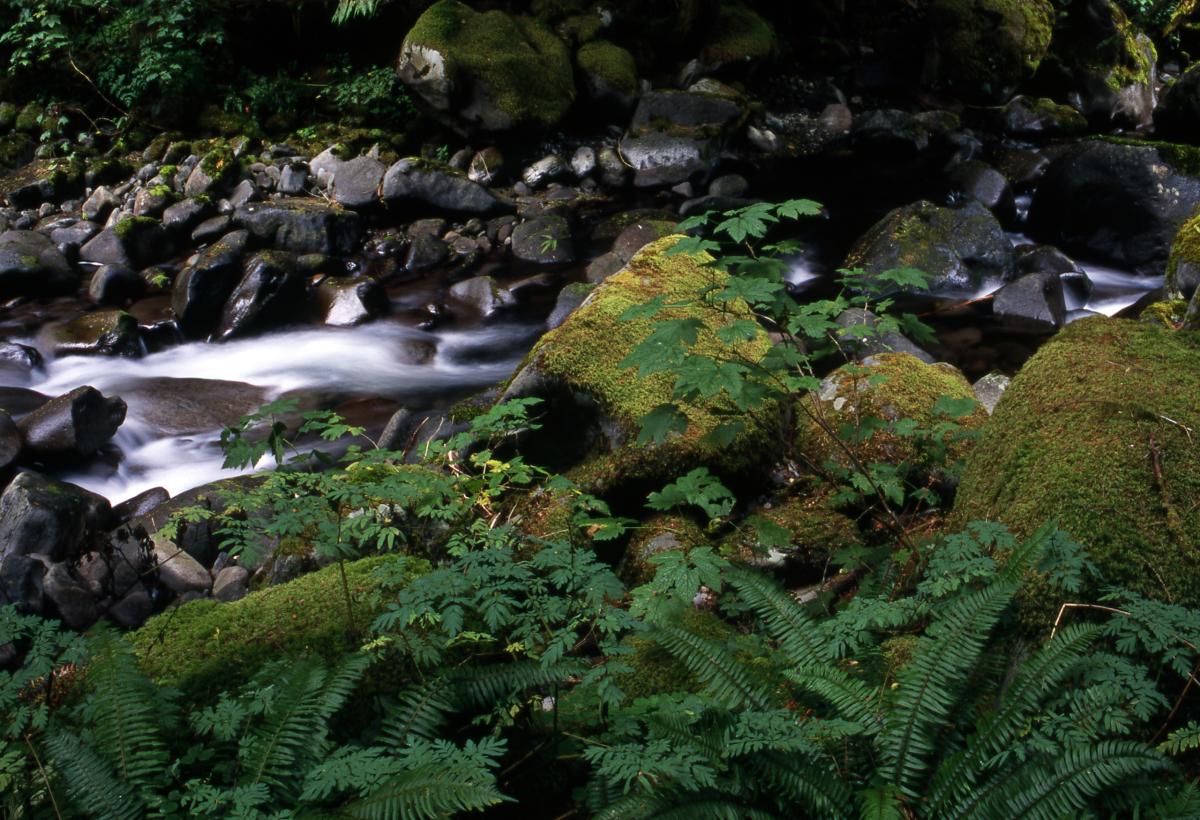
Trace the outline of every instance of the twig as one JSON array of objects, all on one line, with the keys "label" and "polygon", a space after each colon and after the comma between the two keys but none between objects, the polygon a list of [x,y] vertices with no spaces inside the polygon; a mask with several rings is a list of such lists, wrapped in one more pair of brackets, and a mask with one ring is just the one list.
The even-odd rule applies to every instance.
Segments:
[{"label": "twig", "polygon": [[40,775],[44,782],[56,817],[62,820],[63,816],[59,808],[50,780],[34,747],[30,740],[28,733],[23,736],[34,760]]}]

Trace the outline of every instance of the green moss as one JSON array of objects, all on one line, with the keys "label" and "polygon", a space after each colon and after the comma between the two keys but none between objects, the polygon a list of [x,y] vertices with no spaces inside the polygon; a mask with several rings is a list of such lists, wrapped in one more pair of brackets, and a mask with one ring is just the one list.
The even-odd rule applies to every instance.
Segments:
[{"label": "green moss", "polygon": [[478,13],[458,0],[438,0],[423,13],[406,37],[404,47],[416,46],[438,52],[444,57],[447,74],[457,86],[482,88],[492,103],[511,120],[511,126],[531,124],[548,127],[558,122],[573,102],[575,90],[570,55],[564,43],[544,24],[532,18],[513,17],[499,10]]},{"label": "green moss", "polygon": [[1188,308],[1188,301],[1181,299],[1172,299],[1153,303],[1145,308],[1138,318],[1144,322],[1155,323],[1170,329],[1179,329],[1183,322]]},{"label": "green moss", "polygon": [[1045,522],[1054,519],[1087,548],[1109,582],[1192,607],[1200,602],[1200,458],[1194,431],[1200,430],[1200,367],[1200,334],[1169,330],[1156,324],[1091,317],[1071,324],[1029,361],[1012,382],[970,456],[957,496],[952,523],[960,525],[972,519],[998,519],[1022,538]]},{"label": "green moss", "polygon": [[1047,0],[932,0],[929,13],[937,34],[942,77],[952,85],[979,96],[992,97],[1002,96],[1011,87],[1033,74],[1050,47],[1055,17],[1054,6]]},{"label": "green moss", "polygon": [[14,130],[29,133],[37,133],[41,131],[40,119],[44,116],[45,110],[41,105],[35,102],[30,102],[22,108],[15,120],[14,126]]},{"label": "green moss", "polygon": [[238,165],[232,151],[227,144],[220,143],[204,154],[200,161],[199,167],[205,174],[214,179],[219,179],[231,174]]},{"label": "green moss", "polygon": [[150,228],[150,226],[158,224],[157,220],[150,217],[140,216],[123,217],[112,229],[118,238],[124,240],[130,238],[137,230]]},{"label": "green moss", "polygon": [[633,57],[627,50],[607,41],[599,40],[585,44],[577,53],[577,62],[581,69],[590,76],[597,78],[612,91],[625,95],[634,95],[637,90],[637,68]]},{"label": "green moss", "polygon": [[[848,517],[832,509],[826,496],[815,494],[784,499],[772,506],[757,509],[753,512],[791,532],[791,545],[785,551],[789,560],[809,568],[820,569],[826,566],[832,553],[862,545],[862,538],[857,525]],[[751,527],[743,527],[725,538],[721,545],[724,554],[745,560],[766,557],[767,552],[758,542]]]},{"label": "green moss", "polygon": [[[660,694],[676,692],[698,693],[702,688],[700,682],[691,674],[680,660],[652,640],[634,637],[627,640],[627,644],[635,651],[624,659],[632,668],[631,672],[619,675],[616,682],[631,700]],[[738,637],[737,631],[710,612],[691,608],[681,611],[677,625],[705,639],[724,644],[732,642]]]},{"label": "green moss", "polygon": [[[399,560],[396,556],[379,556],[345,564],[346,577],[355,605],[354,623],[348,621],[339,565],[333,565],[290,582],[251,593],[239,601],[223,604],[210,599],[194,601],[156,616],[129,636],[143,670],[159,683],[180,687],[189,698],[199,699],[243,682],[265,663],[276,659],[314,653],[331,660],[357,648],[375,614],[383,608],[379,572]],[[406,558],[405,575],[411,579],[427,569],[426,563]]]},{"label": "green moss", "polygon": [[1195,268],[1200,266],[1200,214],[1188,221],[1181,227],[1174,240],[1168,261],[1164,289],[1169,296],[1176,296],[1181,294],[1181,288],[1178,279],[1181,264]]},{"label": "green moss", "polygon": [[653,581],[656,567],[650,559],[665,552],[677,551],[686,554],[695,547],[711,545],[711,541],[703,529],[691,519],[680,515],[657,515],[644,522],[636,531],[627,548],[622,576],[631,587]]},{"label": "green moss", "polygon": [[15,105],[9,102],[0,102],[0,133],[5,133],[14,127],[19,111]]},{"label": "green moss", "polygon": [[[676,475],[705,463],[727,472],[739,472],[753,465],[761,470],[766,444],[762,430],[748,430],[729,447],[718,447],[703,439],[725,419],[718,413],[722,408],[713,404],[683,407],[690,423],[686,432],[657,445],[635,445],[640,419],[658,406],[671,401],[674,380],[667,372],[640,377],[635,371],[618,365],[653,330],[650,320],[623,321],[619,318],[630,308],[662,295],[669,302],[690,299],[724,280],[726,275],[687,255],[666,256],[679,237],[670,236],[647,245],[620,271],[599,284],[589,301],[573,313],[563,325],[543,336],[525,362],[547,378],[594,398],[617,429],[620,445],[612,452],[601,455],[571,475],[598,491],[621,478],[645,479]],[[698,307],[669,308],[658,315],[660,319],[696,317],[704,322],[695,351],[725,354],[727,348],[714,336],[717,329],[734,317],[749,315],[735,304],[727,316]],[[754,341],[739,343],[736,353],[755,361],[767,352],[770,343],[763,332]]]},{"label": "green moss", "polygon": [[748,62],[766,59],[774,53],[777,42],[775,32],[771,25],[754,11],[743,6],[722,4],[713,31],[713,35],[703,47],[701,58],[706,64],[719,66],[739,62]]},{"label": "green moss", "polygon": [[24,254],[19,257],[20,266],[32,270],[38,268],[40,264],[40,260],[35,255]]}]

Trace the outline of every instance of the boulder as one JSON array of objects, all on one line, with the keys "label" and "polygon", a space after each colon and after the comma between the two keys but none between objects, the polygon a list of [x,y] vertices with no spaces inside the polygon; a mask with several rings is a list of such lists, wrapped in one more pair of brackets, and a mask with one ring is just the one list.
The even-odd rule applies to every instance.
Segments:
[{"label": "boulder", "polygon": [[57,562],[52,564],[46,572],[43,579],[43,597],[50,604],[52,613],[57,614],[66,626],[75,630],[84,630],[93,624],[99,616],[97,597],[84,581],[65,562]]},{"label": "boulder", "polygon": [[[751,427],[739,434],[731,445],[720,448],[704,437],[724,421],[720,396],[687,410],[691,424],[685,434],[672,436],[660,444],[638,444],[639,419],[671,399],[673,380],[666,372],[639,377],[636,370],[620,367],[621,360],[652,331],[650,321],[622,321],[619,317],[629,308],[661,295],[668,302],[692,298],[721,274],[702,265],[704,258],[665,255],[678,237],[666,237],[643,248],[622,271],[606,279],[562,325],[544,335],[506,387],[501,400],[534,395],[545,400],[544,426],[526,440],[530,456],[555,467],[564,467],[589,457],[572,475],[593,489],[612,488],[626,481],[652,483],[706,464],[723,473],[760,481],[770,460],[765,432]],[[745,311],[734,302],[727,316],[680,307],[666,312],[663,318],[693,316],[701,320],[700,349],[715,352],[715,331]],[[738,353],[753,359],[766,353],[770,345],[764,332],[738,345]]]},{"label": "boulder", "polygon": [[4,475],[16,462],[21,452],[23,445],[23,437],[19,429],[8,412],[0,408],[0,475]]},{"label": "boulder", "polygon": [[[386,202],[416,206],[426,206],[458,214],[484,215],[505,209],[506,205],[484,186],[449,168],[438,166],[419,159],[402,159],[388,168],[382,184],[382,197]],[[489,173],[496,173],[494,168]]]},{"label": "boulder", "polygon": [[934,363],[934,357],[896,330],[880,332],[876,329],[880,318],[870,311],[860,308],[851,308],[842,312],[835,320],[840,329],[838,336],[840,348],[857,358],[864,358],[882,353],[893,352],[908,354],[928,364]]},{"label": "boulder", "polygon": [[1017,137],[1062,137],[1077,136],[1087,132],[1088,122],[1074,107],[1057,103],[1050,99],[1017,96],[1004,105],[1000,117],[1000,128],[1007,134]]},{"label": "boulder", "polygon": [[326,277],[317,288],[315,295],[316,309],[324,324],[341,327],[353,326],[385,315],[390,308],[387,293],[377,280],[370,278]]},{"label": "boulder", "polygon": [[82,246],[97,234],[101,230],[98,226],[90,222],[84,221],[72,221],[68,219],[61,222],[68,223],[51,229],[49,236],[51,240],[64,255],[74,256]]},{"label": "boulder", "polygon": [[174,283],[172,295],[172,309],[181,328],[188,336],[201,337],[211,331],[220,316],[221,312],[241,273],[242,257],[249,243],[250,235],[247,230],[238,230],[228,234],[200,253],[184,267]]},{"label": "boulder", "polygon": [[154,487],[136,495],[114,506],[112,512],[113,520],[116,525],[124,524],[134,517],[145,515],[159,505],[170,499],[170,493],[163,487]]},{"label": "boulder", "polygon": [[159,222],[151,217],[134,216],[122,218],[111,227],[100,232],[80,249],[80,260],[101,265],[121,265],[136,268],[142,268],[166,260],[174,249],[170,238]]},{"label": "boulder", "polygon": [[628,112],[633,106],[638,94],[637,66],[633,55],[625,49],[613,43],[603,40],[593,40],[581,46],[576,54],[576,62],[582,75],[582,82],[588,96],[593,102],[619,112]]},{"label": "boulder", "polygon": [[249,231],[257,240],[277,249],[300,254],[317,253],[336,255],[348,255],[353,251],[362,237],[364,229],[362,221],[355,212],[332,207],[313,200],[284,198],[267,203],[253,203],[237,210],[234,215],[235,224]]},{"label": "boulder", "polygon": [[212,585],[212,578],[207,569],[188,553],[170,541],[154,536],[152,540],[151,555],[157,570],[157,577],[160,584],[178,595],[182,595],[192,592],[207,593]]},{"label": "boulder", "polygon": [[569,264],[576,259],[570,225],[566,218],[556,215],[546,215],[521,223],[514,228],[512,236],[512,251],[514,257],[522,262],[540,266],[551,266]]},{"label": "boulder", "polygon": [[213,206],[205,201],[194,198],[187,198],[173,204],[166,208],[162,215],[162,224],[165,229],[173,234],[186,235],[209,216]]},{"label": "boulder", "polygon": [[892,211],[860,238],[848,254],[842,267],[878,273],[897,268],[916,268],[930,276],[928,291],[971,294],[1013,278],[1016,272],[1015,256],[1012,245],[1000,224],[990,212],[977,202],[970,202],[961,208],[943,208],[924,200]]},{"label": "boulder", "polygon": [[1043,272],[1027,274],[1004,286],[993,295],[992,303],[993,315],[1002,320],[1005,325],[1013,329],[1039,333],[1051,333],[1065,324],[1067,313],[1062,279],[1058,273]]},{"label": "boulder", "polygon": [[89,540],[109,524],[110,506],[106,499],[75,485],[59,481],[31,471],[23,471],[17,475],[0,496],[0,557],[41,553],[53,561],[73,560],[82,554]]},{"label": "boulder", "polygon": [[305,279],[297,270],[294,255],[281,251],[261,251],[247,260],[242,279],[234,288],[226,303],[215,333],[216,337],[223,340],[247,335],[302,318],[305,295]]},{"label": "boulder", "polygon": [[1176,235],[1171,247],[1164,284],[1164,288],[1168,295],[1187,299],[1200,287],[1200,215],[1185,222]]},{"label": "boulder", "polygon": [[1186,606],[1200,605],[1200,479],[1200,451],[1191,432],[1200,429],[1200,372],[1195,365],[1200,352],[1200,336],[1148,323],[1098,317],[1071,322],[1029,360],[1012,381],[968,459],[952,514],[952,526],[983,518],[1002,522],[1023,539],[1051,520],[1082,544],[1102,572],[1104,582]]},{"label": "boulder", "polygon": [[455,125],[492,131],[502,131],[520,127],[550,128],[562,118],[575,99],[575,86],[571,58],[565,44],[543,24],[530,18],[511,16],[498,9],[479,13],[458,0],[438,0],[421,15],[403,41],[397,75],[436,112],[451,116]]},{"label": "boulder", "polygon": [[45,565],[35,558],[14,552],[9,552],[0,559],[0,605],[15,605],[22,613],[41,614],[43,605],[43,579],[45,572]]},{"label": "boulder", "polygon": [[53,358],[77,355],[138,357],[142,355],[142,343],[138,322],[131,314],[115,309],[103,309],[82,315],[68,322],[48,325],[38,334],[38,345]]},{"label": "boulder", "polygon": [[35,231],[12,230],[0,233],[0,299],[5,300],[21,296],[50,296],[70,293],[78,287],[78,278],[65,257],[49,237]]},{"label": "boulder", "polygon": [[123,628],[134,629],[143,625],[154,612],[154,604],[144,587],[140,584],[109,608],[106,614],[114,623]]},{"label": "boulder", "polygon": [[514,306],[517,302],[511,292],[499,286],[491,276],[479,276],[456,283],[449,289],[450,296],[466,305],[484,317],[491,317],[500,310]]},{"label": "boulder", "polygon": [[377,159],[371,156],[360,156],[339,164],[333,174],[330,189],[334,199],[340,206],[351,208],[364,208],[378,203],[381,187],[387,167]]},{"label": "boulder", "polygon": [[944,84],[970,99],[977,101],[1004,99],[1022,81],[1032,76],[1050,47],[1056,12],[1051,0],[932,0],[928,5],[929,24],[936,42],[938,79]]},{"label": "boulder", "polygon": [[1029,212],[1029,231],[1038,238],[1072,252],[1149,275],[1161,274],[1177,232],[1200,203],[1200,179],[1193,174],[1200,170],[1200,149],[1168,144],[1143,145],[1091,140],[1068,147],[1051,163],[1038,187]]},{"label": "boulder", "polygon": [[212,590],[213,597],[219,601],[228,602],[239,600],[247,595],[249,583],[249,571],[243,567],[235,565],[231,565],[222,569],[215,577]]},{"label": "boulder", "polygon": [[18,424],[24,438],[27,456],[50,462],[90,456],[111,439],[125,418],[127,405],[118,397],[106,398],[95,388],[84,386],[48,401],[21,419]]},{"label": "boulder", "polygon": [[580,307],[594,289],[595,285],[589,282],[575,282],[567,285],[560,290],[554,306],[546,321],[547,330],[552,330],[562,325],[572,313]]},{"label": "boulder", "polygon": [[88,286],[88,297],[95,303],[101,305],[123,305],[140,297],[146,289],[146,282],[137,271],[122,265],[105,265],[94,272]]}]

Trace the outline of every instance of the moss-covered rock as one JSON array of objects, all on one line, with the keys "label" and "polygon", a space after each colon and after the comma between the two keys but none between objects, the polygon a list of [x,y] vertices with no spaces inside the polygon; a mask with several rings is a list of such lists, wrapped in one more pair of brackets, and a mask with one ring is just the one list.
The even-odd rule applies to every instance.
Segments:
[{"label": "moss-covered rock", "polygon": [[615,102],[624,105],[631,104],[638,90],[637,66],[631,53],[623,48],[605,40],[596,40],[586,44],[577,51],[576,60],[581,71],[589,94],[596,100]]},{"label": "moss-covered rock", "polygon": [[[825,421],[825,427],[809,416],[798,430],[798,445],[811,461],[820,464],[832,458],[840,463],[849,461],[843,450],[826,431],[826,427],[838,431],[844,424],[861,425],[868,418],[888,423],[912,420],[918,431],[929,431],[949,418],[935,411],[942,397],[958,401],[974,400],[973,388],[959,370],[944,363],[928,364],[907,353],[884,353],[866,358],[861,365],[854,364],[842,366],[823,381],[819,395],[811,399],[814,416]],[[862,463],[880,462],[901,465],[937,478],[946,466],[931,461],[933,450],[920,444],[920,436],[902,435],[890,430],[879,430],[865,440],[848,444]],[[946,463],[965,457],[971,448],[971,438],[961,433],[979,428],[987,418],[986,409],[976,404],[965,417],[957,419],[959,435],[947,438]]]},{"label": "moss-covered rock", "polygon": [[1200,216],[1196,216],[1184,223],[1178,232],[1172,245],[1167,267],[1164,289],[1171,296],[1188,297],[1195,292],[1200,284]]},{"label": "moss-covered rock", "polygon": [[703,528],[689,518],[679,515],[657,515],[644,522],[635,532],[627,547],[622,573],[623,579],[631,586],[647,583],[653,579],[656,567],[651,558],[669,552],[679,552],[685,554],[695,547],[711,545],[711,541]]},{"label": "moss-covered rock", "polygon": [[991,99],[1005,96],[1019,83],[1034,73],[1050,47],[1056,12],[1050,0],[932,0],[929,12],[938,45],[939,75],[942,80],[960,92],[976,98]]},{"label": "moss-covered rock", "polygon": [[45,113],[44,107],[37,102],[30,102],[23,107],[17,115],[13,127],[17,131],[33,134],[40,133],[42,119]]},{"label": "moss-covered rock", "polygon": [[[503,398],[536,395],[546,400],[545,425],[527,444],[540,459],[561,468],[590,455],[589,461],[574,476],[594,491],[602,491],[624,481],[656,481],[673,478],[703,464],[727,474],[763,474],[769,461],[769,444],[764,431],[751,427],[727,447],[718,447],[705,438],[723,421],[718,403],[682,407],[689,420],[688,430],[657,445],[636,443],[640,419],[659,406],[672,401],[673,377],[663,372],[642,377],[619,363],[653,330],[651,320],[622,321],[625,311],[661,295],[669,302],[692,299],[711,286],[720,284],[726,275],[702,264],[704,259],[666,253],[679,239],[673,236],[655,241],[638,252],[623,270],[606,279],[566,321],[539,341],[509,384]],[[702,323],[697,348],[700,352],[726,352],[725,348],[714,332],[735,317],[749,315],[735,303],[723,314],[697,306],[669,308],[659,318],[699,318]],[[754,360],[770,349],[766,333],[760,333],[753,341],[738,343],[736,354]]]},{"label": "moss-covered rock", "polygon": [[1152,303],[1144,308],[1138,318],[1143,322],[1154,323],[1170,329],[1179,329],[1184,321],[1188,307],[1188,301],[1181,299],[1168,299]]},{"label": "moss-covered rock", "polygon": [[[181,688],[188,697],[198,699],[232,687],[248,679],[267,661],[315,653],[331,661],[358,647],[373,618],[385,604],[381,588],[383,576],[396,574],[397,556],[379,556],[345,564],[345,578],[355,608],[352,622],[347,611],[340,565],[333,565],[285,584],[254,592],[230,604],[209,599],[194,601],[158,615],[129,636],[143,670],[158,682]],[[428,569],[425,562],[404,558],[403,577],[413,579]]]},{"label": "moss-covered rock", "polygon": [[790,545],[781,549],[767,549],[760,543],[753,528],[744,526],[722,540],[721,544],[722,552],[729,556],[769,565],[783,565],[789,569],[820,570],[828,565],[829,559],[834,553],[862,545],[862,536],[855,522],[845,515],[831,508],[827,494],[815,493],[809,495],[786,498],[770,505],[754,509],[752,513],[766,519],[790,533]]},{"label": "moss-covered rock", "polygon": [[750,63],[770,58],[777,48],[776,34],[771,24],[754,11],[742,5],[722,3],[716,21],[701,51],[700,60],[712,69],[742,63]]},{"label": "moss-covered rock", "polygon": [[998,519],[1021,537],[1025,537],[1052,519],[1087,548],[1107,581],[1191,607],[1200,604],[1200,458],[1194,431],[1200,430],[1200,334],[1169,330],[1157,324],[1091,317],[1071,324],[1034,356],[1016,376],[969,457],[952,516],[958,525],[973,519]]},{"label": "moss-covered rock", "polygon": [[438,0],[423,13],[403,41],[398,69],[399,77],[437,111],[455,115],[459,122],[488,131],[500,131],[524,126],[549,127],[558,122],[574,101],[575,87],[570,55],[564,42],[541,22],[531,18],[511,16],[497,9],[480,14],[458,0]]},{"label": "moss-covered rock", "polygon": [[[642,698],[664,693],[683,692],[699,693],[703,687],[680,660],[650,638],[632,637],[626,640],[633,652],[622,659],[632,668],[630,672],[618,675],[617,683],[630,699]],[[738,632],[711,612],[697,609],[687,609],[678,613],[676,625],[702,638],[724,645],[737,645]],[[761,656],[753,662],[748,652],[743,652],[741,658],[761,669],[763,662]]]}]

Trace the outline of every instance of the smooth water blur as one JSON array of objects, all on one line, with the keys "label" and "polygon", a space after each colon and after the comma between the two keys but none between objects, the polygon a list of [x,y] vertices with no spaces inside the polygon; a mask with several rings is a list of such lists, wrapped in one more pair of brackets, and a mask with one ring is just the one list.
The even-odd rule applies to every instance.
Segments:
[{"label": "smooth water blur", "polygon": [[[165,378],[213,380],[214,395],[222,383],[237,382],[260,388],[264,402],[294,391],[326,392],[342,396],[379,396],[413,407],[427,407],[443,397],[461,395],[489,387],[507,378],[542,331],[542,324],[501,324],[464,331],[425,332],[385,321],[347,329],[305,329],[219,344],[189,343],[137,359],[74,356],[51,360],[23,386],[53,397],[88,384],[111,396],[140,389],[150,395],[130,404],[129,414],[113,441],[121,456],[116,465],[102,461],[59,475],[117,502],[159,485],[173,494],[240,472],[221,468],[223,457],[218,444],[221,424],[215,421],[209,430],[178,436],[152,421],[145,411],[161,382],[146,382]],[[169,396],[154,418],[171,413]],[[203,385],[188,384],[188,390],[203,390]],[[430,345],[437,350],[428,358]]]}]

